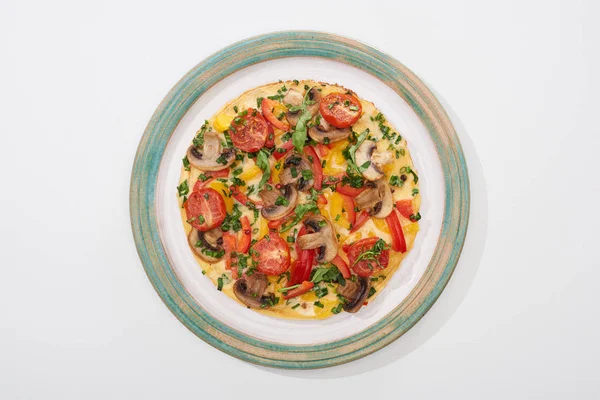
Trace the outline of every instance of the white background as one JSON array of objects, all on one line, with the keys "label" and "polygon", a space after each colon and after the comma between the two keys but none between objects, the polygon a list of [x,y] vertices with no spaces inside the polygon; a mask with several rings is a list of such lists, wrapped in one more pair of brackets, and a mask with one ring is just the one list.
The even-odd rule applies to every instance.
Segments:
[{"label": "white background", "polygon": [[[0,1],[0,268],[0,399],[93,399],[282,398],[527,399],[599,399],[600,324],[598,307],[600,198],[598,101],[600,61],[599,3],[590,1],[549,1],[449,2],[413,1],[275,2],[268,5],[257,2],[119,2]],[[138,141],[156,106],[181,76],[206,56],[233,42],[255,34],[284,29],[325,30],[360,39],[396,57],[430,85],[448,109],[465,148],[472,182],[472,214],[468,239],[455,275],[435,306],[411,331],[386,349],[357,362],[326,370],[285,372],[251,365],[226,356],[198,339],[172,316],[149,283],[136,253],[129,225],[128,194],[130,171]]]}]

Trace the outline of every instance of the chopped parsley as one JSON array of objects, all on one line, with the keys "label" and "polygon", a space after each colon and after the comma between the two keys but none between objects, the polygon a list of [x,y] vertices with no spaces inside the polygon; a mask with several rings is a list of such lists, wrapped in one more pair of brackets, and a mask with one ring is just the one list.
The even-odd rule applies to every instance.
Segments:
[{"label": "chopped parsley", "polygon": [[342,311],[343,307],[343,305],[344,304],[340,303],[339,304],[332,308],[331,311],[334,314],[338,314]]},{"label": "chopped parsley", "polygon": [[283,233],[291,229],[295,225],[301,221],[304,216],[309,212],[318,212],[319,210],[315,203],[307,203],[305,204],[301,204],[296,206],[295,211],[295,216],[292,221],[282,226],[280,232]]},{"label": "chopped parsley", "polygon": [[189,188],[187,180],[184,180],[178,187],[177,185],[178,194],[180,197],[183,196],[187,195],[189,192]]},{"label": "chopped parsley", "polygon": [[296,149],[301,152],[306,142],[307,134],[307,124],[312,117],[310,110],[308,110],[308,106],[314,104],[315,102],[309,99],[310,89],[307,89],[302,101],[301,105],[290,108],[290,112],[299,112],[300,114],[296,126],[292,135],[292,141]]},{"label": "chopped parsley", "polygon": [[201,129],[197,132],[196,136],[193,140],[193,146],[195,147],[199,147],[203,146],[204,142],[204,135],[208,129],[209,125],[209,123],[206,119],[205,122],[201,127]]},{"label": "chopped parsley", "polygon": [[182,159],[182,161],[184,168],[185,171],[190,171],[190,163],[188,158],[187,155]]},{"label": "chopped parsley", "polygon": [[256,161],[256,165],[262,170],[263,174],[258,186],[260,191],[264,187],[270,176],[270,172],[269,153],[265,149],[261,149],[257,154]]}]

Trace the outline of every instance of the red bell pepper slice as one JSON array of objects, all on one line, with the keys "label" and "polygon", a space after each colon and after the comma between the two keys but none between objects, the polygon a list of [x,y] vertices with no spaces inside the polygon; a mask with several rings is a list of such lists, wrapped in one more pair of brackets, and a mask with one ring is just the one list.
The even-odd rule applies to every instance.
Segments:
[{"label": "red bell pepper slice", "polygon": [[204,180],[198,179],[194,186],[192,191],[196,191],[200,189],[205,187],[216,178],[225,178],[229,176],[230,170],[229,168],[225,168],[225,169],[217,171],[207,172],[203,174],[209,178],[210,179]]},{"label": "red bell pepper slice", "polygon": [[359,213],[355,223],[350,231],[350,233],[354,233],[355,232],[359,229],[370,219],[370,214],[366,211],[364,210]]},{"label": "red bell pepper slice", "polygon": [[406,199],[404,200],[398,200],[396,203],[396,207],[397,209],[403,217],[410,218],[410,216],[414,214],[413,203],[411,199]]},{"label": "red bell pepper slice", "polygon": [[289,282],[289,286],[297,284],[303,281],[309,281],[310,275],[314,261],[316,252],[314,249],[306,250],[301,249],[298,243],[297,239],[308,232],[306,228],[303,225],[298,233],[295,246],[297,254],[296,266],[292,272],[290,281]]},{"label": "red bell pepper slice", "polygon": [[333,264],[337,267],[342,275],[345,279],[350,279],[351,275],[348,265],[338,254],[331,262]]},{"label": "red bell pepper slice", "polygon": [[328,155],[329,151],[329,149],[326,145],[319,143],[317,146],[318,154],[319,152],[320,157],[324,157]]},{"label": "red bell pepper slice", "polygon": [[323,194],[320,194],[317,199],[317,203],[321,205],[326,205],[328,202],[326,198]]},{"label": "red bell pepper slice", "polygon": [[401,225],[396,210],[392,210],[392,212],[389,216],[385,218],[387,224],[390,229],[392,236],[392,249],[402,253],[406,252],[407,248],[405,239]]},{"label": "red bell pepper slice", "polygon": [[314,183],[314,187],[317,191],[322,189],[323,175],[321,161],[317,154],[315,150],[312,146],[306,146],[304,150],[312,164],[313,175]]},{"label": "red bell pepper slice", "polygon": [[[273,156],[277,161],[284,157],[293,147],[293,144],[291,139],[286,142],[285,142],[277,149],[273,152]],[[282,149],[285,151],[280,151]]]},{"label": "red bell pepper slice", "polygon": [[230,188],[230,190],[232,195],[236,200],[244,205],[249,206],[247,205],[252,204],[255,208],[259,208],[263,206],[261,201],[254,201],[249,199],[245,194],[241,192],[237,186],[233,185]]},{"label": "red bell pepper slice", "polygon": [[223,235],[223,246],[225,253],[224,257],[226,269],[231,270],[233,277],[237,279],[238,275],[237,268],[232,269],[232,253],[236,251],[236,237],[232,234],[226,231]]},{"label": "red bell pepper slice", "polygon": [[273,114],[272,110],[278,102],[267,98],[263,98],[261,105],[261,110],[263,115],[268,122],[277,128],[284,131],[289,131],[290,127],[289,123],[286,121],[281,121]]},{"label": "red bell pepper slice", "polygon": [[348,185],[343,184],[343,182],[341,178],[340,180],[336,185],[336,191],[341,194],[353,197],[357,196],[365,190],[365,188],[355,188]]},{"label": "red bell pepper slice", "polygon": [[314,286],[314,283],[309,281],[303,281],[300,285],[300,286],[290,290],[286,292],[283,296],[283,298],[287,300],[288,299],[296,297],[304,294],[311,290]]},{"label": "red bell pepper slice", "polygon": [[356,220],[356,214],[354,201],[352,197],[345,195],[341,195],[343,199],[343,207],[347,214],[347,218],[350,224],[354,227]]},{"label": "red bell pepper slice", "polygon": [[270,148],[275,147],[274,134],[273,126],[272,125],[268,123],[268,131],[267,138],[265,143],[265,147]]},{"label": "red bell pepper slice", "polygon": [[242,233],[241,238],[238,242],[237,247],[237,252],[239,253],[246,254],[250,247],[252,232],[250,222],[247,216],[243,216],[241,219],[241,223],[242,227],[241,232]]},{"label": "red bell pepper slice", "polygon": [[310,279],[310,275],[312,271],[312,268],[315,262],[315,258],[317,253],[315,249],[310,249],[312,250],[302,250],[302,253],[307,253],[305,254],[303,259],[301,256],[301,260],[306,259],[306,264],[304,268],[304,273],[302,277],[301,276],[301,281],[307,281]]}]

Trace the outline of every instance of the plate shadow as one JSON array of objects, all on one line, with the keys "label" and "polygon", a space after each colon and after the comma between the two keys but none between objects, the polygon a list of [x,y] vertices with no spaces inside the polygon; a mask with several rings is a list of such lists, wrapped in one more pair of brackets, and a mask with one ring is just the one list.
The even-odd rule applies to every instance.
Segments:
[{"label": "plate shadow", "polygon": [[486,182],[481,161],[478,155],[474,144],[461,120],[448,103],[431,85],[425,82],[443,106],[454,126],[461,142],[467,163],[470,182],[471,203],[469,224],[464,246],[457,266],[447,286],[433,306],[415,326],[398,339],[385,348],[366,357],[343,365],[316,370],[286,370],[254,365],[257,368],[273,374],[306,379],[334,379],[360,375],[366,372],[381,368],[398,361],[424,344],[439,331],[459,308],[463,300],[467,295],[475,279],[485,247],[488,228],[488,198]]}]

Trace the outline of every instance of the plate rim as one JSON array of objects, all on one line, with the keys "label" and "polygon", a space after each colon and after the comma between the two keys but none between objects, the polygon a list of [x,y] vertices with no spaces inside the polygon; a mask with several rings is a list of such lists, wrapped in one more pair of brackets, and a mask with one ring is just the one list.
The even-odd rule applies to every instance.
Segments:
[{"label": "plate rim", "polygon": [[[313,31],[281,31],[251,37],[228,46],[208,57],[193,68],[169,91],[152,116],[140,141],[132,168],[130,190],[130,213],[132,230],[138,253],[148,278],[166,306],[188,329],[215,348],[242,360],[266,366],[293,369],[307,369],[328,367],[356,360],[383,348],[413,327],[433,305],[447,284],[456,266],[465,241],[470,211],[469,179],[465,157],[458,136],[444,108],[425,84],[411,71],[397,60],[373,47],[339,35]],[[341,62],[358,68],[381,80],[405,100],[423,123],[435,145],[442,167],[445,190],[444,213],[440,235],[435,250],[423,275],[408,296],[390,313],[366,329],[349,337],[326,343],[311,345],[289,345],[265,341],[242,333],[224,324],[203,310],[185,289],[170,266],[159,234],[155,203],[155,195],[158,173],[164,151],[177,125],[200,96],[224,78],[246,67],[269,60],[299,56],[323,58]]]}]

